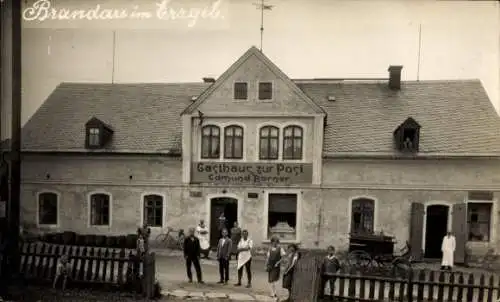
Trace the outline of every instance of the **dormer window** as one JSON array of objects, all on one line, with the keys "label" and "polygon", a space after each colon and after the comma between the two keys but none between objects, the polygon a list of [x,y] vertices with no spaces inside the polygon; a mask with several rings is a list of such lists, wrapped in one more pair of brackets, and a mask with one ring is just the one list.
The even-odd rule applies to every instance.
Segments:
[{"label": "dormer window", "polygon": [[100,133],[99,128],[89,128],[88,141],[89,146],[92,147],[99,147],[100,145]]},{"label": "dormer window", "polygon": [[420,130],[421,126],[412,118],[410,117],[402,123],[394,132],[394,137],[396,146],[399,151],[404,152],[418,152],[419,148],[419,142]]},{"label": "dormer window", "polygon": [[248,84],[244,82],[238,82],[234,84],[234,99],[237,100],[246,100],[248,97]]},{"label": "dormer window", "polygon": [[272,98],[273,90],[272,83],[270,82],[260,82],[259,85],[259,89],[258,93],[259,97],[259,100],[271,100]]},{"label": "dormer window", "polygon": [[113,132],[110,126],[106,125],[104,122],[94,117],[88,121],[85,126],[86,128],[86,132],[85,145],[87,149],[97,149],[105,147],[106,145],[111,139]]}]

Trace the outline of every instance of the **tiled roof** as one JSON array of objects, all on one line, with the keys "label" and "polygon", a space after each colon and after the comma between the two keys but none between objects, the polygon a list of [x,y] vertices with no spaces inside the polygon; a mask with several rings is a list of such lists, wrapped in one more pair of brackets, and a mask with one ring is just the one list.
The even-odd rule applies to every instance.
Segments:
[{"label": "tiled roof", "polygon": [[[392,133],[410,115],[421,125],[420,140],[420,152],[425,153],[489,154],[493,153],[500,154],[500,120],[479,81],[465,80],[461,81],[437,81],[403,82],[401,91],[391,91],[386,83],[349,82],[327,83],[316,81],[309,83],[296,82],[298,86],[312,99],[327,112],[328,116],[325,129],[324,152],[394,153]],[[127,84],[61,83],[23,128],[23,149],[38,151],[84,151],[84,125],[93,116],[112,126],[115,133],[107,150],[118,152],[163,152],[180,150],[182,133],[180,114],[191,102],[191,97],[200,95],[210,84],[202,83],[162,84]],[[335,97],[335,101],[328,101],[329,96]]]},{"label": "tiled roof", "polygon": [[[393,131],[410,116],[421,125],[420,135],[419,153],[446,154],[451,153],[468,155],[473,154],[500,154],[500,119],[479,80],[464,80],[462,81],[435,81],[403,82],[400,92],[390,90],[386,81],[377,83],[349,82],[333,84],[299,84],[299,87],[324,108],[328,115],[324,136],[324,152],[349,152],[366,153],[375,152],[396,153],[393,144]],[[328,96],[334,96],[336,101],[328,101]]]},{"label": "tiled roof", "polygon": [[202,83],[163,84],[104,84],[82,83],[61,83],[22,129],[22,150],[49,151],[83,151],[85,139],[85,125],[90,118],[95,117],[112,127],[114,133],[111,141],[108,145],[107,151],[122,152],[166,152],[170,151],[179,152],[181,148],[182,132],[180,120],[180,113],[192,102],[191,97],[201,94],[210,84]]}]

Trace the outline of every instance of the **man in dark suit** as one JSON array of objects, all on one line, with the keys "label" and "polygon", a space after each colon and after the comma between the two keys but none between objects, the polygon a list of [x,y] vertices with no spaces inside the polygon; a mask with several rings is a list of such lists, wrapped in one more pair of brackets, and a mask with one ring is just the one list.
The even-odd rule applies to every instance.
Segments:
[{"label": "man in dark suit", "polygon": [[217,249],[217,258],[219,262],[219,266],[220,280],[217,284],[227,284],[229,280],[229,260],[231,255],[232,245],[232,240],[228,237],[228,233],[227,229],[222,229],[222,237],[219,241]]},{"label": "man in dark suit", "polygon": [[191,266],[193,265],[195,269],[198,283],[203,284],[201,267],[200,264],[200,255],[201,251],[199,239],[195,236],[195,232],[194,228],[190,228],[188,236],[185,240],[183,249],[186,262],[187,275],[190,283],[192,283],[192,275]]}]

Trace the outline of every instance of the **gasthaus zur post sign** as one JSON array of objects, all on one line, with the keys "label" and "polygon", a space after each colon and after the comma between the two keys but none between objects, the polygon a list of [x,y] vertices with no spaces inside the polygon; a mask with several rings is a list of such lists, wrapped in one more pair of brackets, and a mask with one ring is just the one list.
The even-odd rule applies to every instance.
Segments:
[{"label": "gasthaus zur post sign", "polygon": [[256,184],[265,185],[280,185],[303,184],[312,184],[312,164],[308,163],[250,163],[228,162],[221,163],[207,162],[193,162],[191,169],[191,183],[201,183],[241,185],[252,185]]}]

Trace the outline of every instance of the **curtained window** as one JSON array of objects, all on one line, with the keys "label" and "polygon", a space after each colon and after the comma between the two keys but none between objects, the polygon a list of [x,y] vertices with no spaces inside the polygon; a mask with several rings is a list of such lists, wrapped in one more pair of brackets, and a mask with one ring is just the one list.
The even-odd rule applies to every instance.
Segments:
[{"label": "curtained window", "polygon": [[232,125],[228,126],[224,129],[224,158],[229,159],[243,159],[243,128],[239,126]]},{"label": "curtained window", "polygon": [[208,159],[218,159],[220,156],[220,127],[212,125],[207,125],[202,128],[202,140],[201,145],[202,151],[201,158]]},{"label": "curtained window", "polygon": [[94,146],[92,147],[100,146],[100,132],[98,128],[90,128],[88,131],[88,142],[89,146]]},{"label": "curtained window", "polygon": [[297,194],[269,194],[268,201],[269,205],[268,210],[268,237],[275,235],[289,239],[295,239],[297,232]]},{"label": "curtained window", "polygon": [[296,126],[292,125],[293,126],[288,126],[284,128],[283,133],[283,160],[298,160],[302,159],[303,139],[303,130],[300,126]]},{"label": "curtained window", "polygon": [[260,146],[259,155],[260,160],[274,160],[278,159],[279,145],[279,128],[272,126],[265,126],[260,128],[259,139]]}]

